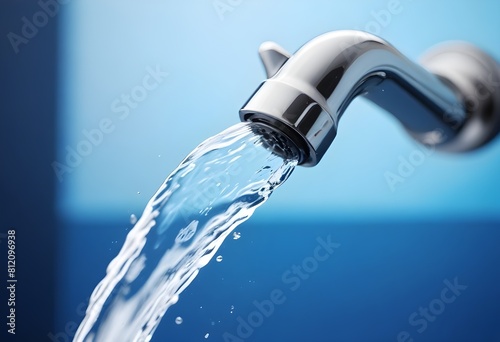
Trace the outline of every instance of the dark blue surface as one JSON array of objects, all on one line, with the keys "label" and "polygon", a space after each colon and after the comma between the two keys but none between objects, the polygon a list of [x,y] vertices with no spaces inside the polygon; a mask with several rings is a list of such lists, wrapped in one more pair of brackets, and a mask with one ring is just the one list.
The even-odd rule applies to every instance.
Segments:
[{"label": "dark blue surface", "polygon": [[[217,254],[223,256],[222,262],[211,261],[181,296],[179,302],[168,310],[152,341],[205,341],[204,336],[209,333],[208,341],[233,341],[223,337],[226,332],[238,337],[238,316],[248,323],[249,314],[259,324],[254,301],[261,303],[271,298],[273,291],[280,290],[285,298],[283,303],[274,305],[274,311],[245,338],[238,341],[398,341],[397,335],[405,331],[416,341],[498,341],[500,337],[498,304],[500,300],[500,225],[494,222],[408,222],[348,224],[334,221],[275,222],[266,220],[257,213],[255,218],[235,230],[242,233],[239,240],[228,238]],[[67,228],[73,232],[67,241],[73,250],[63,262],[68,272],[61,296],[67,298],[58,323],[59,327],[82,318],[75,310],[82,298],[89,293],[104,274],[104,266],[117,252],[126,232],[126,221],[101,225],[96,222],[68,224]],[[311,269],[307,279],[287,281],[297,276],[286,273],[311,258],[319,243],[317,239],[328,240],[328,236],[339,245],[330,257]],[[460,294],[442,308],[437,302],[447,282],[458,284]],[[415,317],[413,326],[409,320],[411,314],[429,306],[430,302],[434,306],[425,328],[420,334],[417,330],[423,327],[422,316]],[[182,325],[175,325],[176,316],[184,318]],[[445,301],[453,297],[452,292],[446,292]],[[231,305],[236,309],[230,313]]]}]

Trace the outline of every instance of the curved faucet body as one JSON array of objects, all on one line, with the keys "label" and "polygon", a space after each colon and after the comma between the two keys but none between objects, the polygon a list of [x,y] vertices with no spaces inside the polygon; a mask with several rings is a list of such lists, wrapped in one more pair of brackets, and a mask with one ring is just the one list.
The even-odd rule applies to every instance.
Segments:
[{"label": "curved faucet body", "polygon": [[351,101],[358,96],[362,96],[393,114],[413,137],[424,144],[450,151],[466,151],[480,146],[491,139],[500,129],[500,70],[495,61],[479,50],[469,45],[459,44],[451,48],[439,49],[423,60],[423,67],[410,61],[384,40],[367,33],[356,31],[337,31],[322,35],[308,42],[292,56],[274,43],[264,43],[259,50],[269,78],[262,83],[240,111],[240,120],[262,122],[276,129],[288,137],[301,151],[300,165],[315,166],[321,159],[335,137],[339,120]]}]

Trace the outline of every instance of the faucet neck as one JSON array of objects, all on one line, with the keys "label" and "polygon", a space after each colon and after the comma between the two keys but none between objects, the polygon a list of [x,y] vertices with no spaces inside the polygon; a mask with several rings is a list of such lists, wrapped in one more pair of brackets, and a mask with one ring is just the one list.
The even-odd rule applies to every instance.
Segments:
[{"label": "faucet neck", "polygon": [[[291,56],[274,43],[266,43],[261,48],[260,53],[269,76],[240,110],[240,119],[264,122],[280,130],[294,141],[302,152],[301,165],[312,166],[319,162],[335,137],[340,118],[352,100],[358,96],[363,96],[395,116],[412,136],[422,143],[449,150],[467,150],[483,144],[484,136],[474,141],[460,137],[469,118],[473,114],[466,104],[466,99],[472,96],[472,91],[458,81],[456,74],[464,75],[459,65],[449,69],[441,51],[425,61],[433,70],[434,74],[409,60],[388,43],[376,36],[358,31],[337,31],[322,35],[310,41]],[[487,63],[480,63],[469,57],[466,68],[474,67],[485,80],[493,74],[500,83],[500,69],[492,59],[483,54],[482,59],[487,59]],[[491,136],[500,131],[500,94],[496,88],[496,98],[495,133],[487,132]],[[467,52],[478,50],[467,45]]]}]

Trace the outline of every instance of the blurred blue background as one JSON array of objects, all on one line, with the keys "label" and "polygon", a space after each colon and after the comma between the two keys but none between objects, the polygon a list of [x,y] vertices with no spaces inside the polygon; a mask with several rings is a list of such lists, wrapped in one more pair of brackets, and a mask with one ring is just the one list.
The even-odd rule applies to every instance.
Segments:
[{"label": "blurred blue background", "polygon": [[[75,149],[82,140],[88,140],[82,132],[98,128],[101,120],[110,119],[114,128],[71,171],[63,172],[58,204],[60,214],[73,219],[99,215],[106,216],[139,210],[169,172],[201,141],[238,121],[238,110],[265,77],[264,71],[257,54],[258,45],[267,40],[274,40],[292,53],[316,35],[339,29],[363,29],[382,36],[414,61],[432,46],[444,41],[460,39],[472,42],[500,59],[498,2],[441,1],[437,4],[424,1],[352,1],[348,3],[333,1],[236,1],[213,1],[179,2],[158,1],[147,4],[131,1],[75,1],[65,7],[62,18],[61,45],[59,139],[59,159],[63,164],[69,147]],[[340,124],[338,136],[325,158],[314,170],[298,169],[290,183],[275,195],[274,203],[261,210],[268,213],[282,212],[285,218],[292,215],[350,219],[363,213],[364,218],[405,219],[409,217],[496,218],[500,215],[499,195],[491,189],[500,187],[500,179],[496,177],[500,163],[500,139],[482,150],[465,156],[434,154],[428,157],[405,182],[391,190],[383,176],[386,171],[397,173],[400,157],[407,158],[418,147],[389,115],[359,99],[350,107]],[[161,75],[152,90],[137,91],[151,68],[160,70],[169,76]],[[213,4],[226,4],[218,12]],[[122,99],[123,95],[130,97],[130,104]]]},{"label": "blurred blue background", "polygon": [[[32,75],[40,84],[33,97],[53,100],[44,106],[52,120],[40,120],[47,139],[30,139],[37,148],[48,152],[32,162],[45,176],[32,186],[45,194],[40,214],[51,216],[40,225],[51,225],[33,248],[42,255],[48,249],[52,267],[48,267],[46,286],[54,317],[42,331],[46,340],[70,341],[94,286],[104,275],[106,266],[118,252],[131,225],[130,214],[140,215],[147,201],[171,170],[201,141],[238,121],[238,110],[265,77],[256,49],[265,40],[274,40],[292,53],[316,35],[339,29],[362,29],[383,37],[411,59],[417,60],[427,49],[445,40],[464,40],[476,44],[500,60],[500,3],[496,1],[317,1],[209,0],[187,1],[72,1],[60,4],[54,19],[14,56],[16,60],[33,57],[24,63],[38,66]],[[224,331],[236,335],[239,315],[245,319],[256,309],[253,302],[268,299],[275,288],[283,291],[287,300],[243,341],[479,341],[500,341],[500,247],[500,138],[474,153],[459,155],[430,153],[405,181],[390,188],[384,173],[397,171],[399,164],[420,148],[387,113],[362,100],[355,100],[342,118],[336,140],[319,165],[313,168],[297,168],[286,184],[240,228],[241,240],[229,240],[221,247],[222,263],[210,262],[164,317],[152,341],[203,341],[209,332],[208,340],[223,341]],[[328,260],[319,264],[294,292],[282,279],[284,273],[313,255],[318,239],[329,237],[341,245]],[[421,332],[409,317],[415,312],[438,303],[447,281],[467,286],[453,302],[444,305]],[[30,17],[41,8],[37,5],[11,15],[4,31],[20,30],[22,15]],[[36,177],[27,167],[10,173],[16,179]],[[57,45],[43,62],[35,57],[44,50],[45,42]],[[18,191],[5,179],[2,185],[13,198]],[[27,236],[41,227],[24,221]],[[9,104],[26,102],[19,93],[12,94]],[[17,137],[9,150],[28,144]],[[24,109],[25,117],[36,116],[35,107]],[[182,326],[174,323],[176,315],[184,318]],[[14,54],[9,45],[4,54]]]}]

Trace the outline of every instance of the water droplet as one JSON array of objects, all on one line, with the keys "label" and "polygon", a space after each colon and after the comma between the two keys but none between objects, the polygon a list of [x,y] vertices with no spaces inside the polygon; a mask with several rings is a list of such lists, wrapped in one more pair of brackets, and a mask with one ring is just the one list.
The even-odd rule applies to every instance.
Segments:
[{"label": "water droplet", "polygon": [[179,325],[183,323],[183,321],[182,317],[178,316],[177,318],[176,316],[175,322],[178,326]]},{"label": "water droplet", "polygon": [[216,257],[216,261],[219,262],[221,262],[223,259],[224,258],[220,255]]},{"label": "water droplet", "polygon": [[209,335],[209,333],[206,333],[204,337],[206,338],[204,339],[208,339]]},{"label": "water droplet", "polygon": [[140,191],[138,191],[137,194],[140,195]]},{"label": "water droplet", "polygon": [[161,155],[161,154],[159,154],[158,156],[160,159]]},{"label": "water droplet", "polygon": [[234,240],[238,240],[241,236],[241,233],[239,232],[233,232],[233,238]]},{"label": "water droplet", "polygon": [[131,224],[135,224],[137,221],[137,216],[136,218],[135,214],[131,214],[130,218],[130,222]]}]

